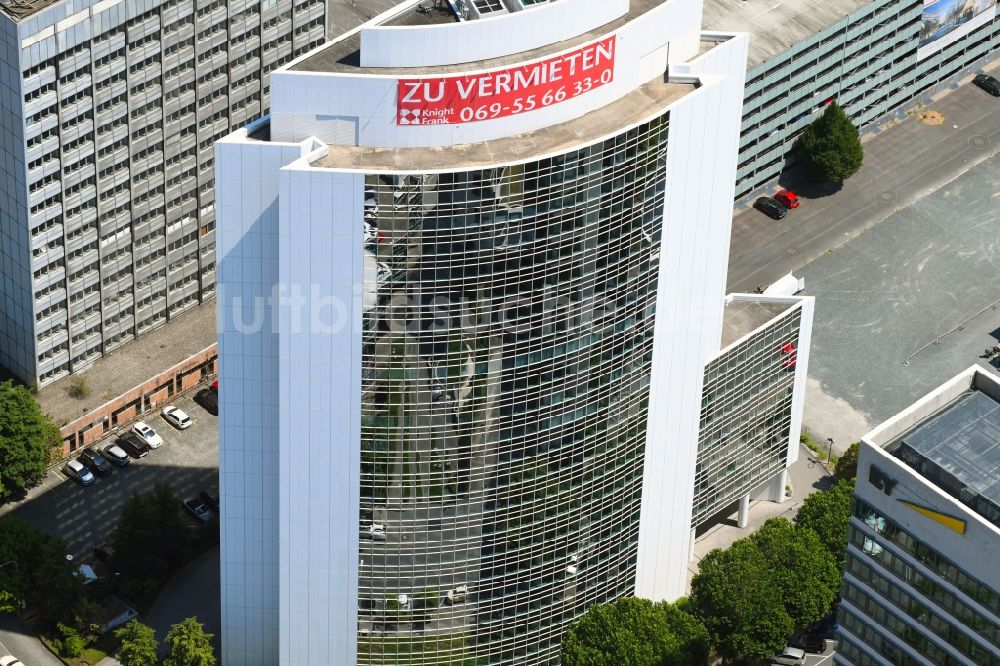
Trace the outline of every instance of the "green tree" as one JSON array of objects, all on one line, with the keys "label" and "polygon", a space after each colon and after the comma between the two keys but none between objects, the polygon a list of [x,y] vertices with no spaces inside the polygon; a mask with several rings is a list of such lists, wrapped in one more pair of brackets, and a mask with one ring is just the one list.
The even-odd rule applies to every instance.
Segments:
[{"label": "green tree", "polygon": [[836,103],[830,103],[820,118],[807,127],[796,143],[795,155],[798,162],[810,177],[820,183],[841,183],[859,170],[863,161],[863,151],[857,128]]},{"label": "green tree", "polygon": [[762,550],[751,539],[742,539],[735,542],[726,550],[714,549],[699,564],[699,572],[692,580],[690,602],[691,610],[707,629],[710,642],[721,657],[733,659],[745,656],[764,660],[782,649],[795,624],[785,606],[780,588],[775,580],[783,572],[776,572]]},{"label": "green tree", "polygon": [[150,580],[161,581],[191,557],[194,532],[183,510],[181,502],[174,494],[169,485],[158,482],[151,491],[133,494],[132,498],[123,505],[121,514],[110,538],[113,549],[112,563],[117,571],[139,583]]},{"label": "green tree", "polygon": [[86,647],[86,643],[82,636],[72,627],[61,623],[58,623],[57,628],[64,638],[56,641],[57,646],[59,651],[63,656],[72,658],[80,656]]},{"label": "green tree", "polygon": [[155,632],[152,628],[137,621],[133,620],[115,631],[115,635],[121,643],[117,657],[118,661],[124,666],[157,666],[159,661],[157,654],[158,643],[155,637]]},{"label": "green tree", "polygon": [[60,431],[42,411],[31,392],[25,386],[16,386],[10,380],[0,383],[0,498],[8,497],[40,482],[51,459],[53,448],[60,444]]},{"label": "green tree", "polygon": [[72,621],[76,605],[80,598],[81,583],[74,563],[66,560],[67,546],[64,541],[51,536],[14,517],[0,518],[0,563],[11,562],[0,569],[0,598],[4,603],[0,610],[15,610],[22,600],[43,617],[55,621]]},{"label": "green tree", "polygon": [[838,460],[835,466],[835,474],[839,479],[854,480],[856,476],[860,446],[860,442],[854,442],[848,448],[842,456]]},{"label": "green tree", "polygon": [[708,633],[701,623],[677,604],[655,603],[645,599],[626,597],[607,604],[593,606],[569,628],[562,645],[562,663],[566,666],[690,666],[708,663]]},{"label": "green tree", "polygon": [[213,666],[217,663],[211,643],[213,635],[205,632],[202,624],[194,617],[189,617],[179,623],[172,625],[165,638],[165,644],[169,650],[163,661],[163,666]]},{"label": "green tree", "polygon": [[853,479],[842,479],[827,490],[811,494],[805,498],[794,520],[797,527],[808,529],[816,533],[824,547],[830,554],[841,570],[843,568],[848,537],[848,527],[851,514],[852,498],[855,483]]},{"label": "green tree", "polygon": [[802,629],[825,616],[836,598],[840,585],[841,571],[835,558],[825,547],[816,533],[809,529],[798,529],[785,518],[774,518],[765,522],[763,526],[749,538],[757,545],[769,564],[787,612],[796,627]]}]

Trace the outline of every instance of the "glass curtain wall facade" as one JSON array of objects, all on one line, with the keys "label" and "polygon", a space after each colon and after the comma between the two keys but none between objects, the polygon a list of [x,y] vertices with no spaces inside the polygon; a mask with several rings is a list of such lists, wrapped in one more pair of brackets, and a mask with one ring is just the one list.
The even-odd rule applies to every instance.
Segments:
[{"label": "glass curtain wall facade", "polygon": [[366,176],[366,261],[376,264],[377,295],[363,317],[361,485],[358,664],[556,664],[565,626],[589,606],[631,593],[634,587],[659,248],[663,212],[668,118],[666,114],[619,135],[563,155],[514,166],[403,177],[379,175]]},{"label": "glass curtain wall facade", "polygon": [[726,352],[707,364],[705,372],[696,469],[692,526],[697,526],[733,502],[781,473],[787,466],[788,443],[791,427],[796,358],[802,311],[797,307],[768,327],[745,338]]}]

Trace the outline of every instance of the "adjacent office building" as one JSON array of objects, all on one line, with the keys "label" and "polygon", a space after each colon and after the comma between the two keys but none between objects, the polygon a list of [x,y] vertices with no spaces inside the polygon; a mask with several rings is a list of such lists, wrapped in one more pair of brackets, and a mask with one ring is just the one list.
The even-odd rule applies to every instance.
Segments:
[{"label": "adjacent office building", "polygon": [[563,630],[589,606],[630,594],[670,600],[684,593],[693,526],[740,500],[782,497],[785,467],[796,457],[812,310],[811,298],[724,296],[747,35],[702,31],[700,0],[563,0],[547,3],[496,0],[461,5],[409,1],[273,72],[271,115],[218,142],[220,414],[223,658],[227,665],[556,664]]},{"label": "adjacent office building", "polygon": [[774,181],[787,165],[794,140],[834,98],[859,127],[876,127],[899,109],[950,84],[955,78],[996,60],[1000,51],[1000,21],[995,0],[843,0],[774,3],[767,0],[705,0],[704,25],[711,30],[745,30],[751,34],[735,197],[741,198]]},{"label": "adjacent office building", "polygon": [[325,0],[212,0],[0,0],[0,288],[0,364],[26,382],[42,385],[87,367],[93,360],[211,296],[215,290],[215,228],[213,144],[219,138],[261,116],[271,97],[265,74],[322,42],[325,34]]},{"label": "adjacent office building", "polygon": [[862,438],[840,607],[837,664],[864,666],[912,665],[989,666],[1000,664],[1000,470],[1000,382],[994,374],[974,365]]}]

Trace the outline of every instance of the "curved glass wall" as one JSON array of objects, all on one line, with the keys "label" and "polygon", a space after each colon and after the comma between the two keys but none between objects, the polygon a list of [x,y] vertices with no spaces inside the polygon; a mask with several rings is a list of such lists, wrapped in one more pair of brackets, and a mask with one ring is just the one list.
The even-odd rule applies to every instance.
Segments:
[{"label": "curved glass wall", "polygon": [[565,626],[589,607],[633,592],[665,173],[668,125],[667,114],[615,137],[556,157],[523,164],[418,176],[371,175],[366,178],[366,285],[364,322],[358,664],[556,664]]}]

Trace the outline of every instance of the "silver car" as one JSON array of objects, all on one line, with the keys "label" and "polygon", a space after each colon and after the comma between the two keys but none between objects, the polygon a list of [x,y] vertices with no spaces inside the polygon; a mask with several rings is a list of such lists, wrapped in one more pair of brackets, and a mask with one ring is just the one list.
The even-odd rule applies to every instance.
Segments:
[{"label": "silver car", "polygon": [[95,482],[95,477],[91,471],[77,459],[72,459],[66,463],[65,469],[67,476],[76,480],[84,486],[88,486]]}]

